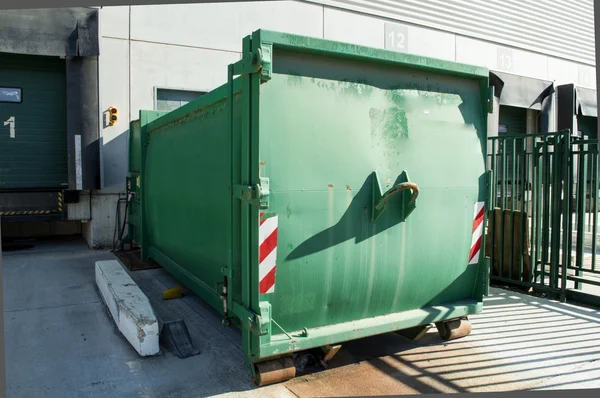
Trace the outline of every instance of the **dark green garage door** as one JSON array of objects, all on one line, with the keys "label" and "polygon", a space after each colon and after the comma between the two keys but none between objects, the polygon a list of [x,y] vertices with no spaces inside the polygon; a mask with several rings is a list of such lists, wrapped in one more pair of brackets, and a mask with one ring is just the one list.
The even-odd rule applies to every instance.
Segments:
[{"label": "dark green garage door", "polygon": [[66,127],[66,90],[65,61],[57,57],[32,56],[0,53],[0,189],[63,188],[68,185]]},{"label": "dark green garage door", "polygon": [[[500,106],[499,117],[499,135],[522,135],[526,134],[527,118],[527,109],[508,106]],[[520,140],[515,143],[515,148],[509,147],[505,148],[507,167],[507,177],[512,179],[512,165],[513,149],[518,154],[523,153],[523,142]]]},{"label": "dark green garage door", "polygon": [[578,130],[582,133],[582,138],[589,139],[597,139],[597,117],[577,115]]}]

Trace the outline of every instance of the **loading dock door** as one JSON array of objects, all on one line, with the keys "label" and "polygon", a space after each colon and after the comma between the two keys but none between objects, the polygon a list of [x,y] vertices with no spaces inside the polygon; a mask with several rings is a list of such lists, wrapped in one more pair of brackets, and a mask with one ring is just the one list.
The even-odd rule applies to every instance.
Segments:
[{"label": "loading dock door", "polygon": [[582,138],[589,139],[597,139],[597,118],[592,116],[584,116],[580,114],[577,116],[577,120],[578,130],[581,134]]},{"label": "loading dock door", "polygon": [[575,87],[576,97],[576,107],[575,111],[577,122],[577,129],[585,139],[597,139],[597,118],[598,114],[597,107],[596,90],[588,89],[579,87]]},{"label": "loading dock door", "polygon": [[[574,135],[584,139],[593,139],[597,138],[597,118],[598,114],[597,105],[596,90],[578,87],[572,84],[558,85],[558,128],[561,130],[570,130]],[[587,178],[589,182],[593,165],[588,163],[587,172]],[[577,180],[579,164],[574,164],[574,174]],[[586,148],[590,150],[596,148]]]},{"label": "loading dock door", "polygon": [[68,187],[66,85],[65,60],[55,57],[0,53],[0,190],[57,189]]},{"label": "loading dock door", "polygon": [[[510,106],[501,105],[499,109],[499,122],[498,131],[499,135],[525,135],[527,132],[527,109]],[[514,148],[512,146],[504,148],[507,158],[506,170],[507,176],[512,176],[513,169],[512,166],[512,160],[513,156],[519,156],[523,151],[523,140],[512,141],[516,144]]]}]

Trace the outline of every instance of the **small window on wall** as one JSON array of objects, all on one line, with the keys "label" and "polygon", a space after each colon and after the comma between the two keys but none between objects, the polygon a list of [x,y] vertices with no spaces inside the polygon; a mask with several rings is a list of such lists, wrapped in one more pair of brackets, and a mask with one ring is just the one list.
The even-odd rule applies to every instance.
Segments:
[{"label": "small window on wall", "polygon": [[0,102],[5,103],[22,103],[22,90],[19,88],[0,87]]},{"label": "small window on wall", "polygon": [[156,88],[156,94],[155,109],[159,111],[171,111],[195,100],[207,92],[205,91],[200,91],[182,90],[174,89]]}]

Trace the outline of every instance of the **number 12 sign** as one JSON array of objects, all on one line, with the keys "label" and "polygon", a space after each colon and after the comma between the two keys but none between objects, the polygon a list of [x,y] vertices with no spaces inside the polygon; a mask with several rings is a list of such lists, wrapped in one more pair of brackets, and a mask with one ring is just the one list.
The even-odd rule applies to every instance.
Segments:
[{"label": "number 12 sign", "polygon": [[407,27],[403,25],[393,24],[385,24],[385,49],[391,50],[402,51],[407,51],[408,43],[408,31]]}]

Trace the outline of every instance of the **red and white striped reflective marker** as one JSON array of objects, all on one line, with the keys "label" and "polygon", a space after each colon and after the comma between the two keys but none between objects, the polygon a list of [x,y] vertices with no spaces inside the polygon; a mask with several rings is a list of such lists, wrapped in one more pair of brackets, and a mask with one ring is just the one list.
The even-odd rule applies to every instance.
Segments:
[{"label": "red and white striped reflective marker", "polygon": [[260,213],[259,226],[259,293],[264,294],[273,293],[275,285],[276,264],[277,250],[278,216],[274,215],[263,220],[264,213]]},{"label": "red and white striped reflective marker", "polygon": [[474,217],[472,233],[472,240],[470,249],[469,260],[469,265],[478,263],[481,249],[482,238],[483,230],[484,208],[484,202],[476,202],[474,205]]}]

